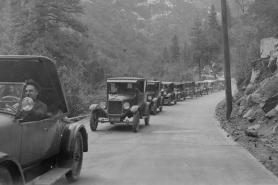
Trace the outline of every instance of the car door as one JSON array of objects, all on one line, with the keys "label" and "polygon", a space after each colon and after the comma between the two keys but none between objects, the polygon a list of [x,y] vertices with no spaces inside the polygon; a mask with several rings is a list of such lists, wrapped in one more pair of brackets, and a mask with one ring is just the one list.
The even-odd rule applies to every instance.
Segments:
[{"label": "car door", "polygon": [[22,139],[21,152],[20,161],[21,165],[28,165],[32,163],[36,162],[49,157],[53,155],[58,152],[58,147],[59,143],[57,142],[59,138],[58,124],[57,122],[59,121],[57,116],[57,118],[51,118],[38,121],[27,122],[21,123],[22,131]]}]

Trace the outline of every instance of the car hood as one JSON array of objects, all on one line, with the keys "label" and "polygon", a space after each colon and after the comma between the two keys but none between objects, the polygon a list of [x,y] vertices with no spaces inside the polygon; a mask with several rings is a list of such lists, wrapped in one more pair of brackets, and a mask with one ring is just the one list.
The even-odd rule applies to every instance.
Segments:
[{"label": "car hood", "polygon": [[132,100],[136,98],[136,94],[109,94],[109,98],[108,96],[109,101],[123,101]]},{"label": "car hood", "polygon": [[151,95],[154,94],[154,91],[146,91],[146,93]]}]

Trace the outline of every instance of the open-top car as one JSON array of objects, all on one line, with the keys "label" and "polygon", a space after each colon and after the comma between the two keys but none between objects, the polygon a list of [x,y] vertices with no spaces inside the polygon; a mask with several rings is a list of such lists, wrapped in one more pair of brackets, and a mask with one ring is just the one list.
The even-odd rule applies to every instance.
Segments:
[{"label": "open-top car", "polygon": [[169,105],[170,106],[173,101],[175,105],[177,102],[177,95],[174,90],[174,82],[162,82],[162,87],[161,92],[163,97],[164,103],[165,104]]},{"label": "open-top car", "polygon": [[[0,184],[52,184],[65,174],[68,181],[71,182],[78,180],[82,165],[83,153],[88,151],[87,133],[84,125],[73,121],[67,117],[68,109],[66,98],[55,66],[51,59],[40,56],[0,56],[0,156]],[[43,102],[45,107],[43,116],[39,118],[31,115],[35,115],[35,109],[38,101]],[[32,91],[38,93],[36,100],[26,96]],[[34,80],[39,86],[25,84],[30,79]]]},{"label": "open-top car", "polygon": [[177,101],[186,100],[187,94],[187,92],[185,88],[185,84],[182,82],[174,82],[174,90],[176,91],[177,97]]},{"label": "open-top car", "polygon": [[194,81],[185,81],[187,82],[182,82],[184,83],[184,87],[185,87],[187,93],[187,97],[189,97],[193,98],[195,96],[197,99],[198,95],[199,93],[200,95],[200,91],[197,91],[197,89]]},{"label": "open-top car", "polygon": [[151,111],[155,116],[157,113],[157,108],[161,112],[163,108],[163,97],[161,95],[161,89],[162,83],[159,81],[147,81],[146,94],[147,92],[147,101],[151,103]]},{"label": "open-top car", "polygon": [[123,123],[132,124],[132,128],[134,133],[138,132],[139,128],[140,119],[145,119],[145,125],[149,125],[150,117],[150,102],[147,101],[147,96],[146,89],[147,81],[143,78],[121,77],[116,78],[107,78],[107,102],[102,102],[98,104],[92,104],[89,108],[91,112],[90,119],[90,127],[92,131],[96,131],[99,122],[103,123],[108,122],[112,124],[119,123]]}]

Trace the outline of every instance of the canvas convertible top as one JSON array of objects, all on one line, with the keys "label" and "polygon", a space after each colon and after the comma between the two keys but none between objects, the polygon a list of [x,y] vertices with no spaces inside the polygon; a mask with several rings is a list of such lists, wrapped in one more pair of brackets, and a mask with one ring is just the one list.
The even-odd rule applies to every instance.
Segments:
[{"label": "canvas convertible top", "polygon": [[10,55],[0,55],[0,82],[24,82],[27,80],[32,79],[39,83],[41,87],[42,93],[37,97],[42,101],[48,105],[50,105],[58,102],[58,105],[62,112],[68,112],[68,108],[61,83],[54,62],[50,59],[46,57],[39,56],[17,55],[16,56]]}]

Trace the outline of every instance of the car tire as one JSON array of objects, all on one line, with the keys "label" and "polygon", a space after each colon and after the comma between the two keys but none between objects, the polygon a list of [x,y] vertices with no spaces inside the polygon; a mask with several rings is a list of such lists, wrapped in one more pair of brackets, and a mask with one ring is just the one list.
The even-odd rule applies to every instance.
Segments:
[{"label": "car tire", "polygon": [[155,103],[153,111],[153,115],[156,115],[157,113],[157,105]]},{"label": "car tire", "polygon": [[138,111],[133,114],[132,127],[134,133],[137,133],[139,129],[140,118],[139,117],[139,112]]},{"label": "car tire", "polygon": [[177,104],[177,100],[176,101],[175,99],[174,104]]},{"label": "car tire", "polygon": [[150,113],[149,116],[144,119],[145,123],[145,125],[149,125],[150,119]]},{"label": "car tire", "polygon": [[3,185],[13,185],[13,183],[11,175],[9,171],[9,170],[4,167],[0,167],[0,184]]},{"label": "car tire", "polygon": [[97,114],[93,112],[90,116],[90,127],[92,131],[96,131],[96,130],[98,126],[98,119]]},{"label": "car tire", "polygon": [[163,108],[163,106],[160,106],[159,109],[160,112],[162,112]]},{"label": "car tire", "polygon": [[78,132],[75,139],[74,147],[72,151],[73,158],[71,159],[73,160],[72,164],[71,171],[70,171],[65,175],[68,182],[72,183],[73,182],[77,181],[79,178],[82,166],[83,156],[83,138],[80,132]]}]

